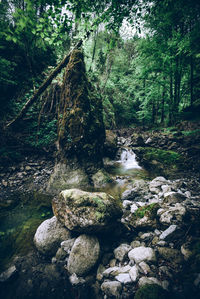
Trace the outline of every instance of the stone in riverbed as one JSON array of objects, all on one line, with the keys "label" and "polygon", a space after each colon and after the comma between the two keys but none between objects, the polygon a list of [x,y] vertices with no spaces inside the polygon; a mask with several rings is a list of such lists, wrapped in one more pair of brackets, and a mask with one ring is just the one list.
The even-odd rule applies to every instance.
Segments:
[{"label": "stone in riverbed", "polygon": [[101,290],[108,296],[113,296],[117,298],[118,298],[121,292],[122,288],[122,286],[120,282],[118,281],[108,281],[104,282],[101,286]]},{"label": "stone in riverbed", "polygon": [[83,233],[105,231],[105,229],[112,229],[112,224],[116,224],[116,220],[121,216],[122,212],[120,203],[111,196],[105,193],[101,192],[87,192],[77,189],[68,189],[70,190],[65,190],[60,193],[59,197],[54,198],[53,203],[53,212],[58,218],[61,223],[66,226],[69,230]]},{"label": "stone in riverbed", "polygon": [[120,261],[123,261],[126,257],[128,253],[132,248],[130,245],[126,244],[122,244],[114,250],[114,254],[116,259]]},{"label": "stone in riverbed", "polygon": [[134,265],[129,272],[130,277],[133,282],[135,282],[138,278],[139,274],[138,267],[135,265]]},{"label": "stone in riverbed", "polygon": [[78,237],[75,242],[70,253],[68,262],[67,267],[67,269],[71,275],[72,274],[74,273],[79,276],[83,276],[87,274],[93,267],[97,262],[99,257],[100,251],[100,247],[98,239],[96,237],[87,235],[85,235],[85,234]]},{"label": "stone in riverbed", "polygon": [[15,265],[14,265],[10,267],[5,271],[0,274],[0,282],[7,282],[9,280],[17,273],[17,269],[16,269]]},{"label": "stone in riverbed", "polygon": [[140,246],[140,247],[135,248],[131,250],[128,254],[128,256],[131,261],[135,261],[136,265],[137,264],[143,261],[152,261],[152,262],[156,261],[156,258],[155,253],[153,249],[149,247]]},{"label": "stone in riverbed", "polygon": [[53,256],[56,252],[61,242],[70,238],[70,232],[59,222],[55,216],[51,218],[46,220],[38,227],[34,237],[34,243],[36,247],[41,253],[49,256]]}]

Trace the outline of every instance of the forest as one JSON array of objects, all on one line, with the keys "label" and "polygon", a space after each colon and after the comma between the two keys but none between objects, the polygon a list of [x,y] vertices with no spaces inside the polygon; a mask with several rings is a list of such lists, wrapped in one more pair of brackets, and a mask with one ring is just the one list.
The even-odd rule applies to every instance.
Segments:
[{"label": "forest", "polygon": [[61,299],[134,299],[198,299],[200,286],[200,205],[199,201],[200,185],[200,0],[0,0],[0,205],[0,297],[4,299],[18,298]]}]

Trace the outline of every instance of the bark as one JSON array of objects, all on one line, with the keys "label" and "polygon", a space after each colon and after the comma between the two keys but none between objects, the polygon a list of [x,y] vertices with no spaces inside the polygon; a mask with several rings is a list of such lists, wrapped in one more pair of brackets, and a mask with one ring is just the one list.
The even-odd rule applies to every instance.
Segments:
[{"label": "bark", "polygon": [[[23,117],[26,113],[28,109],[36,100],[46,89],[51,83],[52,81],[69,62],[70,54],[68,54],[55,69],[49,76],[42,84],[39,88],[27,102],[22,109],[15,118],[6,125],[6,129],[7,128],[11,126],[18,121],[23,118]],[[79,48],[82,44],[82,40],[80,40],[75,47],[75,48]]]}]

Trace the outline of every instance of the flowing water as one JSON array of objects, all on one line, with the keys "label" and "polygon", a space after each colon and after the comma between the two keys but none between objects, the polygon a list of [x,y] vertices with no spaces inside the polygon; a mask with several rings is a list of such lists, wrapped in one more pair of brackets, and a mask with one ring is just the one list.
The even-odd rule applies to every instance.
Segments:
[{"label": "flowing water", "polygon": [[[19,254],[27,254],[33,247],[33,237],[36,230],[40,223],[52,216],[51,201],[52,197],[36,193],[32,193],[28,194],[14,194],[10,199],[15,205],[7,208],[0,207],[0,269],[3,269],[12,257]],[[140,166],[136,160],[136,156],[132,150],[128,148],[124,148],[121,152],[120,157],[117,161],[109,161],[109,163],[105,164],[105,168],[114,180],[114,183],[108,184],[99,190],[91,190],[94,191],[102,191],[107,192],[119,199],[127,184],[135,180],[149,178],[149,174]]]}]

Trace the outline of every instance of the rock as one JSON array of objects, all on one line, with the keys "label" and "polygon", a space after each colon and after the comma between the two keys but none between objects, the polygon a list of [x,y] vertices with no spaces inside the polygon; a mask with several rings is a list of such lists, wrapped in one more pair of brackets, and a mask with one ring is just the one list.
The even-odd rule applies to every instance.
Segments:
[{"label": "rock", "polygon": [[78,277],[74,272],[69,278],[71,284],[75,286],[84,284],[85,282],[85,281],[82,277]]},{"label": "rock", "polygon": [[159,220],[162,224],[167,225],[174,223],[175,224],[184,222],[183,221],[183,219],[186,214],[186,208],[182,205],[179,203],[178,203],[174,205],[176,206],[165,207],[167,208],[162,208],[157,211],[157,215],[161,218]]},{"label": "rock", "polygon": [[116,264],[117,260],[115,259],[111,259],[109,263],[109,266],[112,267],[116,266]]},{"label": "rock", "polygon": [[175,233],[177,230],[177,225],[170,225],[166,230],[162,232],[162,233],[159,237],[160,241],[161,240],[169,241],[173,239],[176,234]]},{"label": "rock", "polygon": [[104,254],[102,258],[102,263],[105,267],[108,263],[109,264],[110,259],[113,258],[113,253],[109,252],[108,252]]},{"label": "rock", "polygon": [[113,296],[117,298],[119,297],[122,289],[122,286],[120,282],[118,281],[108,281],[104,282],[101,286],[101,290],[108,296]]},{"label": "rock", "polygon": [[116,259],[122,262],[127,256],[128,252],[133,248],[130,245],[126,244],[122,244],[114,250],[114,254]]},{"label": "rock", "polygon": [[120,274],[115,277],[115,279],[116,279],[123,284],[131,283],[132,281],[130,275],[126,273],[122,273],[124,274]]},{"label": "rock", "polygon": [[138,194],[138,193],[134,187],[133,189],[129,189],[124,191],[122,194],[121,198],[123,201],[126,200],[132,200],[139,195]]},{"label": "rock", "polygon": [[135,240],[133,241],[132,241],[130,245],[131,245],[132,248],[135,248],[141,246],[141,245],[140,241]]},{"label": "rock", "polygon": [[148,275],[146,274],[151,273],[151,270],[148,264],[147,264],[143,261],[141,262],[140,262],[138,266],[139,266],[139,269],[143,274]]},{"label": "rock", "polygon": [[192,251],[190,250],[190,246],[189,245],[191,244],[186,243],[182,245],[181,248],[181,252],[183,255],[185,260],[187,261],[192,255]]},{"label": "rock", "polygon": [[138,229],[141,228],[146,228],[144,229],[151,228],[156,228],[157,224],[156,215],[158,210],[160,206],[156,203],[148,204],[141,203],[144,204],[134,212],[136,213],[130,214],[129,218],[128,225]]},{"label": "rock", "polygon": [[158,252],[161,257],[169,262],[171,262],[173,266],[175,263],[175,267],[178,263],[179,264],[183,263],[183,257],[180,251],[176,249],[165,247],[158,247]]},{"label": "rock", "polygon": [[167,185],[168,181],[163,177],[157,177],[151,181],[149,185],[149,190],[154,193],[159,193],[161,189],[162,184],[163,185]]},{"label": "rock", "polygon": [[74,238],[72,239],[66,240],[62,242],[61,243],[61,247],[65,252],[69,254],[73,246],[76,239]]},{"label": "rock", "polygon": [[101,169],[102,170],[97,170],[99,171],[95,173],[92,177],[93,184],[95,188],[105,187],[108,184],[113,182],[113,181],[109,175],[106,171]]},{"label": "rock", "polygon": [[162,191],[164,194],[170,192],[171,192],[171,187],[168,185],[162,185],[161,187]]},{"label": "rock", "polygon": [[94,232],[105,231],[105,229],[112,229],[112,225],[114,221],[116,226],[116,219],[120,217],[122,213],[120,203],[111,196],[105,193],[101,192],[87,192],[77,189],[71,189],[60,192],[59,197],[53,199],[53,210],[54,214],[58,217],[59,221],[64,225],[70,230],[80,232]]},{"label": "rock", "polygon": [[147,241],[153,238],[154,234],[151,232],[147,233],[145,233],[140,236],[140,239],[143,240]]},{"label": "rock", "polygon": [[132,267],[129,272],[130,277],[133,282],[137,281],[139,274],[139,272],[137,266],[136,265]]},{"label": "rock", "polygon": [[131,213],[135,213],[137,211],[138,207],[135,203],[131,205]]},{"label": "rock", "polygon": [[50,219],[45,220],[42,224],[38,227],[34,237],[34,243],[36,247],[41,253],[46,255],[51,256],[55,255],[58,248],[61,242],[70,238],[70,232],[64,227],[62,225],[57,219],[55,216]]},{"label": "rock", "polygon": [[65,251],[61,248],[59,248],[56,253],[56,260],[64,260],[67,256],[67,252]]},{"label": "rock", "polygon": [[104,145],[104,156],[113,159],[115,158],[118,148],[117,141],[117,136],[114,132],[110,130],[106,130],[106,137]]},{"label": "rock", "polygon": [[14,265],[10,267],[5,271],[0,274],[0,282],[7,282],[9,280],[17,273],[17,269],[16,269],[15,265]]},{"label": "rock", "polygon": [[137,264],[143,261],[150,261],[155,262],[156,260],[156,258],[155,253],[153,249],[149,247],[140,246],[140,247],[135,248],[130,251],[129,250],[128,256],[131,261],[133,260]]},{"label": "rock", "polygon": [[105,270],[105,269],[104,265],[100,264],[97,270],[96,280],[97,279],[99,281],[101,281],[103,278],[103,273]]},{"label": "rock", "polygon": [[82,276],[88,273],[96,263],[98,260],[100,252],[100,248],[98,239],[95,237],[87,235],[80,235],[76,240],[74,244],[70,253],[68,262],[67,267],[68,270],[70,274],[76,273],[78,276]]},{"label": "rock", "polygon": [[149,284],[149,283],[142,286],[137,290],[135,294],[134,299],[168,299],[169,297],[169,295],[160,285],[156,284]]},{"label": "rock", "polygon": [[139,280],[139,283],[138,283],[140,287],[141,287],[147,284],[154,284],[161,285],[161,283],[157,278],[153,277],[143,277],[145,276],[141,277]]},{"label": "rock", "polygon": [[128,200],[124,200],[123,202],[123,206],[125,209],[129,209],[132,204],[132,201]]},{"label": "rock", "polygon": [[168,192],[164,194],[164,201],[162,202],[169,204],[176,203],[174,204],[179,203],[183,202],[186,198],[186,196],[185,195],[178,192]]},{"label": "rock", "polygon": [[128,266],[120,267],[115,266],[107,269],[103,272],[103,276],[108,278],[110,277],[114,277],[120,274],[129,273],[129,272],[131,268],[131,266],[127,265]]},{"label": "rock", "polygon": [[198,273],[196,279],[194,280],[194,284],[197,288],[198,287],[200,286],[200,273]]}]

